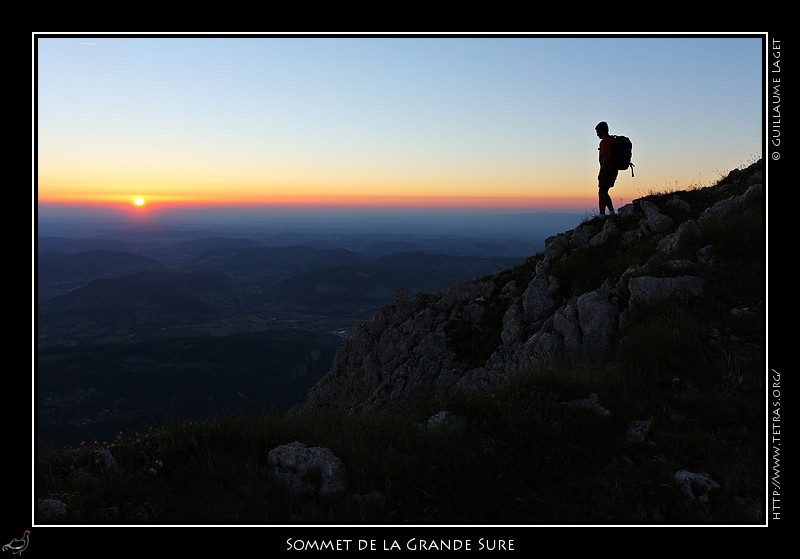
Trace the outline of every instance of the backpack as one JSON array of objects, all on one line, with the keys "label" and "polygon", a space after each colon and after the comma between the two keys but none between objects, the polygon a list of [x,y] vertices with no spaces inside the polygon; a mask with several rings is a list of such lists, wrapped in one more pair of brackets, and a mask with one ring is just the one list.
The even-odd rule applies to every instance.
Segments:
[{"label": "backpack", "polygon": [[618,170],[626,170],[630,166],[632,178],[634,176],[633,171],[634,165],[631,161],[632,153],[632,143],[628,137],[617,135],[612,136],[613,139],[612,150],[613,165]]}]

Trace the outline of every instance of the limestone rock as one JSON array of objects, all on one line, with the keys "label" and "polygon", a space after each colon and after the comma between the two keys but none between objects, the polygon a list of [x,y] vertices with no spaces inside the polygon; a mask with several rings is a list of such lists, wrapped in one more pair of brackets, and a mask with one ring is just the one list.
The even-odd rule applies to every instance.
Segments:
[{"label": "limestone rock", "polygon": [[696,473],[685,470],[680,470],[674,474],[674,478],[684,496],[691,500],[697,500],[703,503],[709,503],[709,492],[716,489],[720,488],[720,485],[711,478],[708,473]]},{"label": "limestone rock", "polygon": [[544,276],[550,268],[552,264],[560,259],[563,255],[567,253],[570,247],[570,241],[565,233],[560,233],[545,240],[545,248],[542,260],[536,264],[536,276]]},{"label": "limestone rock", "polygon": [[604,353],[609,345],[614,334],[616,334],[619,322],[619,311],[615,304],[610,301],[607,293],[596,290],[580,296],[577,300],[577,305],[581,337],[581,353],[586,356],[596,356]]},{"label": "limestone rock", "polygon": [[529,369],[540,370],[558,367],[556,366],[564,360],[564,350],[563,339],[557,332],[548,332],[540,331],[530,337],[523,347],[523,353],[525,360],[521,367],[522,370]]},{"label": "limestone rock", "polygon": [[444,431],[451,432],[457,432],[462,431],[467,428],[467,422],[461,417],[449,411],[441,411],[428,419],[426,423],[422,427],[423,429],[430,432],[440,432]]},{"label": "limestone rock", "polygon": [[559,286],[557,278],[551,276],[549,277],[538,277],[533,279],[529,284],[523,295],[523,301],[524,315],[528,320],[537,321],[550,315],[557,306],[558,303],[557,294]]},{"label": "limestone rock", "polygon": [[307,447],[304,443],[296,441],[291,443],[279,446],[269,452],[267,462],[271,467],[270,474],[274,479],[287,486],[292,493],[304,495],[310,495],[329,496],[345,489],[347,476],[342,462],[330,449],[322,447]]},{"label": "limestone rock", "polygon": [[109,450],[101,446],[98,450],[101,460],[104,473],[105,472],[115,472],[119,470],[118,465],[115,459]]},{"label": "limestone rock", "polygon": [[501,333],[502,341],[506,344],[510,344],[519,340],[522,334],[522,321],[523,315],[518,304],[515,303],[510,305],[503,318],[503,329]]},{"label": "limestone rock", "polygon": [[697,221],[701,228],[705,227],[710,223],[716,220],[723,218],[731,212],[736,211],[752,200],[760,198],[763,194],[763,184],[754,184],[749,187],[745,193],[740,196],[733,196],[721,200],[705,210]]},{"label": "limestone rock", "polygon": [[645,215],[643,223],[649,230],[655,233],[663,233],[673,226],[673,220],[667,216],[663,215],[655,204],[646,200],[640,200],[639,204]]},{"label": "limestone rock", "polygon": [[649,432],[651,424],[650,420],[634,420],[629,425],[626,434],[627,442],[636,443],[640,443],[644,442]]},{"label": "limestone rock", "polygon": [[657,247],[657,249],[660,253],[667,254],[671,254],[677,251],[683,241],[688,237],[699,233],[700,229],[696,222],[692,220],[688,220],[679,225],[675,232],[662,238]]},{"label": "limestone rock", "polygon": [[589,246],[598,246],[609,243],[617,237],[621,235],[621,232],[613,220],[609,220],[604,223],[602,230],[593,236],[589,241]]},{"label": "limestone rock", "polygon": [[593,393],[588,397],[590,398],[573,400],[561,403],[567,408],[579,410],[588,410],[593,412],[602,417],[609,417],[612,413],[600,404],[598,394]]}]

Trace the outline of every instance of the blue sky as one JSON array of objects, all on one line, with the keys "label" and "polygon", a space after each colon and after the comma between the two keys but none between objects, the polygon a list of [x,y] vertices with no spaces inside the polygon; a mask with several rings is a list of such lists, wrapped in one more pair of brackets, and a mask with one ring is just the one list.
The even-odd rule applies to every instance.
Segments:
[{"label": "blue sky", "polygon": [[37,39],[38,193],[40,200],[122,201],[138,195],[153,203],[316,203],[457,204],[471,200],[494,205],[593,208],[596,197],[597,147],[594,124],[606,119],[613,133],[628,135],[634,142],[635,177],[622,173],[612,194],[617,205],[653,191],[713,183],[722,173],[760,158],[763,120],[762,38],[697,37],[329,38],[131,37],[125,38],[63,36]]}]

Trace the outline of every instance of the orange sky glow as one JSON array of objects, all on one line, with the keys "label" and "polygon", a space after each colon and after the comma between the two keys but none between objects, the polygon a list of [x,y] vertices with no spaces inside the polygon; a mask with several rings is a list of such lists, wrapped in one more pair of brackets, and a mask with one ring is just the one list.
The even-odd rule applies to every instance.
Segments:
[{"label": "orange sky glow", "polygon": [[[623,171],[610,195],[617,208],[654,191],[714,182],[718,170],[731,170],[759,153],[761,136],[761,38],[736,38],[429,38],[423,39],[175,38],[49,37],[37,40],[36,154],[34,187],[37,203],[131,208],[142,213],[166,209],[305,206],[506,209],[578,212],[597,210],[598,139],[593,126],[606,119],[613,133],[633,138],[636,177]],[[636,55],[635,67],[650,69],[613,80],[599,93],[590,85],[606,79],[605,60]],[[718,76],[734,76],[733,85]]]},{"label": "orange sky glow", "polygon": [[[561,210],[578,210],[593,206],[595,202],[593,196],[507,197],[470,196],[450,197],[443,196],[359,195],[325,195],[311,196],[287,194],[279,195],[268,195],[258,198],[247,196],[228,196],[217,199],[205,197],[146,195],[142,194],[121,194],[117,195],[87,194],[83,195],[39,197],[37,201],[41,204],[70,206],[75,205],[125,209],[129,207],[141,211],[158,208],[178,209],[240,207],[314,207],[325,206],[334,207],[419,208],[522,209]],[[141,198],[144,203],[137,207],[135,198]]]},{"label": "orange sky glow", "polygon": [[[249,176],[240,172],[224,179],[225,173],[209,172],[205,176],[168,174],[159,177],[131,176],[115,181],[111,175],[94,177],[89,181],[82,181],[78,174],[56,180],[51,172],[42,173],[38,181],[37,198],[39,203],[125,206],[132,206],[137,197],[145,201],[138,209],[156,208],[185,209],[196,207],[314,206],[355,207],[510,208],[576,211],[595,206],[594,168],[590,164],[582,171],[586,176],[585,184],[575,185],[568,180],[557,176],[545,177],[546,187],[532,186],[530,178],[512,174],[494,178],[483,175],[427,178],[406,174],[393,177],[363,176],[356,174],[303,179],[286,175],[268,179],[258,173]],[[628,201],[636,193],[629,192],[631,183],[620,181],[615,193],[621,203]]]}]

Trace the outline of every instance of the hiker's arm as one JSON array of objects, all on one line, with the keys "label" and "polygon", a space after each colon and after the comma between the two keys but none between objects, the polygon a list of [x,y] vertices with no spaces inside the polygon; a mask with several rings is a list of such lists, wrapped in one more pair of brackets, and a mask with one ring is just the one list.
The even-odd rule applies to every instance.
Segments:
[{"label": "hiker's arm", "polygon": [[606,171],[611,159],[611,139],[607,137],[602,140],[599,148],[600,154],[599,152],[600,172]]}]

